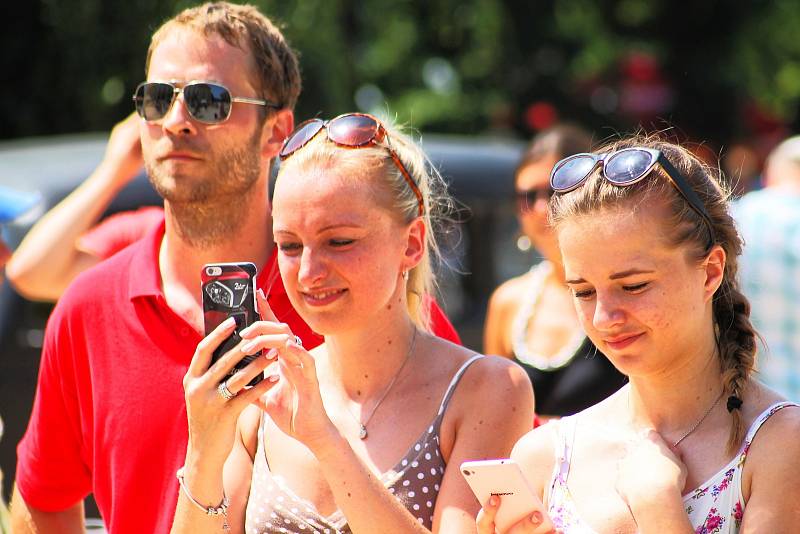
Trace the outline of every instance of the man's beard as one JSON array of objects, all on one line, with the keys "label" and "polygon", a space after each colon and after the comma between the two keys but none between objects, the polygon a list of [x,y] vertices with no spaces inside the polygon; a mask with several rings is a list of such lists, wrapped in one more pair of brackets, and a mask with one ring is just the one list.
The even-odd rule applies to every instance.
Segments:
[{"label": "man's beard", "polygon": [[224,239],[232,239],[247,215],[248,196],[254,185],[259,181],[261,161],[259,151],[261,127],[239,148],[226,148],[207,166],[205,178],[197,180],[193,177],[183,179],[165,175],[163,169],[145,160],[146,169],[151,183],[160,196],[168,202],[178,235],[193,246],[200,248],[210,248]]}]

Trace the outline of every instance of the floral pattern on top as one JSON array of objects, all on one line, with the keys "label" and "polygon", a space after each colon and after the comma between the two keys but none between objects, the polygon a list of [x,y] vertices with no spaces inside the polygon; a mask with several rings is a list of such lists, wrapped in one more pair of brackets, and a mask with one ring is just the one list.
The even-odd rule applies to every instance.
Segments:
[{"label": "floral pattern on top", "polygon": [[[735,458],[707,481],[683,497],[684,507],[696,534],[738,534],[741,524],[745,507],[741,489],[742,468],[752,441],[759,428],[776,412],[788,406],[800,407],[800,403],[782,402],[768,407],[751,425]],[[577,416],[570,416],[554,422],[557,426],[556,456],[557,460],[548,490],[548,512],[556,529],[565,534],[597,534],[580,516],[567,484]]]},{"label": "floral pattern on top", "polygon": [[794,403],[785,402],[772,405],[756,418],[748,431],[736,457],[708,481],[684,497],[684,505],[696,534],[738,534],[744,511],[744,502],[741,490],[742,469],[753,439],[759,428],[776,412],[788,406],[799,406]]}]

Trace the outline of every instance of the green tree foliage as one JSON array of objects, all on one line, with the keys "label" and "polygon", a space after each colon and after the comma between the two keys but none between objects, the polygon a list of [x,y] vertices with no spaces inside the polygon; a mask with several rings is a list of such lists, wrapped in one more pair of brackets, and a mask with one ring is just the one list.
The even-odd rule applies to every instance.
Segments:
[{"label": "green tree foliage", "polygon": [[[800,92],[800,44],[795,30],[800,24],[800,4],[794,0],[743,2],[708,1],[679,3],[664,0],[260,0],[252,2],[283,25],[286,36],[300,53],[305,85],[297,113],[299,119],[360,109],[390,114],[420,130],[465,133],[495,131],[530,135],[530,103],[549,102],[561,117],[576,119],[598,130],[602,136],[613,131],[673,124],[695,139],[716,139],[722,142],[735,135],[747,135],[740,109],[751,102],[784,123],[795,123]],[[131,109],[130,94],[141,78],[149,36],[165,18],[196,2],[152,0],[40,0],[19,5],[20,16],[5,19],[12,27],[2,34],[4,69],[16,83],[2,85],[0,136],[4,138],[55,133],[107,129]],[[663,100],[652,111],[632,113],[624,108],[650,97]],[[637,71],[656,75],[656,84],[630,83]]]}]

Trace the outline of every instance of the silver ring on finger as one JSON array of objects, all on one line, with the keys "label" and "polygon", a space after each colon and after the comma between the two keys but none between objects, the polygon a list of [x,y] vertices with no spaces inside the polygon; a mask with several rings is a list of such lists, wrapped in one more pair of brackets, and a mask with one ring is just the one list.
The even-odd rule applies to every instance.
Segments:
[{"label": "silver ring on finger", "polygon": [[227,380],[220,383],[217,387],[217,390],[221,397],[226,401],[233,399],[237,394],[230,391],[227,384]]},{"label": "silver ring on finger", "polygon": [[303,347],[303,342],[301,338],[299,336],[295,335],[294,336],[294,340],[295,344],[301,347]]}]

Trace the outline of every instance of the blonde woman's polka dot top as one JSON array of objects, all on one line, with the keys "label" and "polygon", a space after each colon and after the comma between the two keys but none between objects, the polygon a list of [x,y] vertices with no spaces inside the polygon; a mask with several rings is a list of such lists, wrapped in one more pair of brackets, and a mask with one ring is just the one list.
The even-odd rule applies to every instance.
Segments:
[{"label": "blonde woman's polka dot top", "polygon": [[[346,517],[339,509],[329,516],[322,516],[312,503],[296,495],[282,477],[271,475],[264,447],[263,416],[258,432],[258,448],[254,462],[250,494],[246,512],[245,534],[283,533],[322,534],[345,534],[350,532]],[[431,528],[435,504],[446,466],[439,447],[439,430],[448,403],[461,377],[468,367],[482,356],[476,355],[462,365],[449,384],[436,415],[428,427],[395,466],[382,475],[381,479],[387,490],[397,498],[422,525]]]}]

